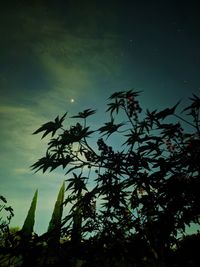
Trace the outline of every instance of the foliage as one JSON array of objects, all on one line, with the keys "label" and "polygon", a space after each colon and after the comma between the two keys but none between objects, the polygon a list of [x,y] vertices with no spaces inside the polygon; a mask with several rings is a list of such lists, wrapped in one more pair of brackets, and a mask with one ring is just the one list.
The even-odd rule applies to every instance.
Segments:
[{"label": "foliage", "polygon": [[[6,207],[2,205],[1,210],[4,209],[12,213],[6,218],[9,220],[6,224],[5,222],[1,224],[1,242],[0,249],[5,252],[0,256],[0,264],[3,266],[8,266],[9,264],[19,266],[25,266],[30,265],[30,258],[33,264],[40,264],[37,260],[39,254],[40,258],[40,262],[42,262],[43,256],[43,249],[45,242],[54,247],[59,243],[61,234],[61,227],[63,207],[64,194],[65,188],[63,183],[59,191],[50,223],[47,232],[43,236],[39,237],[33,232],[35,220],[35,212],[37,203],[38,191],[37,189],[34,195],[28,212],[21,231],[19,227],[9,227],[10,219],[14,216],[13,211],[11,207]],[[1,200],[5,203],[7,203],[6,199],[1,196]],[[46,254],[48,251],[46,248]]]},{"label": "foliage", "polygon": [[[66,266],[77,266],[81,261],[85,261],[86,266],[124,266],[170,266],[176,261],[179,265],[179,241],[178,236],[184,236],[186,232],[186,227],[192,223],[199,224],[200,206],[200,176],[200,121],[199,116],[200,98],[194,94],[190,99],[190,103],[178,116],[177,112],[180,102],[176,103],[173,107],[157,111],[143,110],[137,99],[140,93],[135,90],[116,92],[110,96],[107,111],[110,120],[96,130],[90,130],[88,119],[95,114],[95,110],[87,109],[71,117],[79,121],[69,127],[69,117],[65,127],[66,113],[61,117],[57,116],[55,120],[43,124],[34,134],[43,133],[42,138],[51,134],[45,155],[31,166],[34,171],[52,171],[60,167],[66,172],[67,194],[62,206],[72,205],[71,209],[58,228],[62,227],[63,237],[63,242],[58,251],[59,265],[64,261]],[[38,240],[47,240],[51,231],[49,231]],[[56,216],[60,223],[60,210]],[[94,140],[93,136],[98,136],[94,146]]]},{"label": "foliage", "polygon": [[1,195],[0,196],[0,231],[4,231],[4,230],[9,224],[11,220],[14,215],[13,210],[11,206],[7,206],[7,201],[5,197]]},{"label": "foliage", "polygon": [[[88,109],[72,117],[83,120],[68,128],[58,127],[50,127],[48,123],[39,128],[35,133],[44,131],[45,135],[49,133],[56,137],[50,139],[45,156],[31,167],[36,170],[51,171],[60,166],[67,170],[66,174],[73,172],[73,176],[67,179],[68,185],[67,189],[75,199],[68,219],[74,218],[78,207],[82,214],[80,223],[82,237],[92,233],[97,238],[101,238],[108,247],[111,239],[118,240],[126,240],[134,234],[138,234],[150,245],[155,261],[163,260],[172,246],[176,244],[177,234],[184,233],[186,225],[190,225],[191,222],[199,223],[200,206],[199,187],[200,133],[199,112],[200,100],[195,94],[191,100],[192,104],[183,110],[193,120],[191,122],[175,114],[179,102],[171,108],[167,108],[160,111],[155,110],[143,112],[137,99],[140,92],[131,91],[114,93],[110,96],[107,111],[110,115],[110,120],[96,131],[90,131],[87,122],[88,117],[94,114],[94,110]],[[123,142],[121,146],[121,151],[116,151],[115,146],[112,142],[108,145],[107,139],[114,135],[119,135],[118,140]],[[87,140],[95,132],[99,133],[100,137],[97,141],[98,150],[94,150]],[[98,210],[92,211],[92,203],[101,199]],[[193,128],[184,131],[181,122],[186,123]],[[87,188],[87,182],[89,178],[93,181],[93,189]],[[121,122],[119,112],[124,112],[126,118]],[[92,178],[85,176],[87,167]],[[173,116],[170,123],[168,121],[170,116]]]},{"label": "foliage", "polygon": [[32,236],[35,220],[35,212],[37,203],[38,191],[37,189],[33,197],[30,208],[29,209],[27,216],[25,220],[21,231],[24,236]]},{"label": "foliage", "polygon": [[63,209],[64,195],[65,187],[64,183],[63,183],[59,191],[52,215],[48,228],[47,232],[52,233],[53,239],[53,244],[58,243],[60,243],[59,242],[61,235],[61,225],[62,221]]},{"label": "foliage", "polygon": [[5,197],[0,195],[0,244],[3,245],[4,245],[5,239],[4,241],[4,236],[8,233],[9,229],[9,225],[11,220],[14,215],[12,207],[7,205],[7,201]]}]

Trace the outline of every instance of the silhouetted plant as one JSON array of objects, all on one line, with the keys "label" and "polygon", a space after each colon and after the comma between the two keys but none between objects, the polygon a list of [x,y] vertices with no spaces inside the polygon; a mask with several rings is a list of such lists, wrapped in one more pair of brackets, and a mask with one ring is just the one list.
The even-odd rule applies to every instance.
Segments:
[{"label": "silhouetted plant", "polygon": [[[1,266],[15,265],[18,266],[35,266],[39,264],[43,264],[48,262],[47,258],[50,250],[52,255],[52,247],[56,253],[56,246],[59,246],[60,242],[61,232],[62,214],[63,210],[64,190],[64,182],[59,191],[57,199],[49,226],[47,232],[42,235],[43,236],[38,237],[38,235],[34,233],[35,215],[36,208],[37,204],[38,190],[36,190],[22,228],[9,228],[10,219],[14,216],[13,211],[11,207],[6,207],[5,204],[1,206],[1,210],[9,211],[11,215],[7,215],[7,222],[2,220],[1,229],[1,239],[0,252],[2,249],[2,254],[0,258],[0,262]],[[3,197],[1,197],[3,203],[7,203],[6,199]],[[51,246],[51,250],[47,249],[47,243],[50,249]],[[54,256],[54,262],[57,256],[58,255]]]},{"label": "silhouetted plant", "polygon": [[[65,219],[73,220],[73,228],[79,240],[86,234],[90,232],[98,238],[103,240],[104,246],[109,246],[117,240],[126,240],[134,234],[138,234],[149,244],[157,264],[165,259],[170,249],[176,242],[178,233],[185,232],[185,226],[192,222],[199,223],[200,205],[199,191],[200,187],[199,173],[200,169],[200,126],[199,115],[200,99],[195,94],[191,100],[191,104],[183,110],[190,118],[181,117],[175,113],[179,102],[173,107],[159,111],[155,110],[143,112],[137,99],[140,92],[132,90],[125,92],[118,92],[110,95],[107,111],[110,115],[110,120],[97,130],[91,131],[87,124],[87,118],[96,112],[90,109],[85,110],[72,117],[82,120],[82,123],[78,122],[74,125],[67,128],[63,127],[65,115],[43,125],[34,134],[43,132],[42,138],[52,133],[45,156],[37,161],[32,167],[34,170],[51,171],[60,166],[67,170],[66,174],[73,172],[73,176],[66,180],[68,184],[67,190],[69,191],[73,206],[70,215]],[[99,133],[100,137],[97,141],[97,149],[93,148],[88,142],[93,133]],[[118,151],[113,142],[107,143],[113,134],[119,136],[117,140],[121,145]],[[91,203],[100,200],[99,209],[95,209],[93,216],[91,210]],[[88,190],[87,185],[88,178],[93,181],[93,189]],[[184,130],[183,123],[192,127]],[[122,112],[124,112],[125,118],[122,122]],[[84,175],[89,168],[89,176]],[[79,215],[78,229],[76,224]],[[171,115],[171,122],[167,121]]]},{"label": "silhouetted plant", "polygon": [[56,232],[52,234],[54,234],[54,239],[53,237],[54,242],[58,242],[59,243],[61,235],[61,225],[62,221],[63,209],[64,195],[65,187],[64,183],[63,183],[59,191],[56,202],[55,204],[53,213],[49,224],[47,232]]},{"label": "silhouetted plant", "polygon": [[9,242],[8,240],[9,234],[9,227],[11,220],[12,219],[14,215],[12,207],[7,205],[7,201],[5,197],[0,195],[0,249],[4,247],[7,247]]},{"label": "silhouetted plant", "polygon": [[22,227],[21,232],[23,236],[31,237],[32,236],[35,222],[35,214],[37,203],[38,191],[37,189],[33,197],[30,208],[29,209],[27,216]]},{"label": "silhouetted plant", "polygon": [[[196,94],[190,99],[191,103],[183,110],[181,116],[176,113],[179,102],[172,107],[157,111],[143,110],[137,99],[140,92],[132,90],[114,93],[110,96],[107,111],[110,120],[96,130],[91,130],[88,124],[88,117],[94,115],[96,111],[91,109],[87,109],[71,117],[79,121],[69,127],[69,117],[66,126],[64,124],[67,116],[66,112],[61,118],[57,116],[55,120],[43,124],[34,134],[43,133],[42,138],[51,134],[45,155],[31,166],[34,171],[52,171],[59,167],[63,168],[67,176],[66,181],[67,197],[63,200],[63,205],[72,205],[68,215],[64,218],[58,228],[62,227],[63,236],[68,240],[62,244],[59,256],[61,261],[65,261],[69,266],[77,266],[81,261],[98,266],[119,266],[125,264],[137,264],[137,266],[172,266],[174,247],[179,247],[178,235],[185,235],[185,227],[193,223],[199,224],[200,206],[200,181],[199,177],[200,169],[200,121],[199,117],[200,99]],[[90,141],[91,136],[98,136],[94,147]],[[50,232],[43,234],[44,240],[49,238]]]},{"label": "silhouetted plant", "polygon": [[7,201],[5,197],[1,195],[0,196],[0,236],[5,233],[6,230],[7,232],[8,227],[13,216],[14,216],[13,209],[12,207],[7,205]]}]

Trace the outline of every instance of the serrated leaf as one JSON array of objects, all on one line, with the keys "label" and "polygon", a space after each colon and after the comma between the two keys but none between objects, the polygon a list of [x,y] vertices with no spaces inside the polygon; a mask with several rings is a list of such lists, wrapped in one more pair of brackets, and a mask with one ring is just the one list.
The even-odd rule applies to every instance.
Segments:
[{"label": "serrated leaf", "polygon": [[167,108],[161,111],[156,114],[155,115],[156,118],[159,119],[163,120],[165,118],[170,115],[173,115],[176,109],[180,102],[179,100],[176,105],[175,105],[171,108]]},{"label": "serrated leaf", "polygon": [[34,132],[32,133],[35,134],[45,131],[44,132],[43,136],[42,134],[42,139],[47,135],[50,133],[52,133],[52,137],[53,137],[58,129],[62,127],[62,124],[64,120],[67,113],[65,113],[61,118],[60,120],[58,115],[57,117],[56,117],[54,121],[51,121],[44,124],[38,129]]},{"label": "serrated leaf", "polygon": [[190,109],[196,108],[199,109],[200,107],[200,99],[197,95],[193,94],[193,98],[189,98],[192,102],[192,104],[182,110],[182,112],[186,111]]},{"label": "serrated leaf", "polygon": [[66,180],[69,182],[70,182],[67,188],[68,189],[74,190],[71,192],[74,193],[81,192],[83,190],[87,191],[87,189],[84,182],[87,178],[80,175],[83,175],[81,174],[77,175],[76,173],[72,173],[73,175],[73,177]]},{"label": "serrated leaf", "polygon": [[122,104],[122,100],[118,101],[116,98],[114,103],[109,103],[108,106],[109,106],[107,110],[106,111],[106,112],[110,111],[111,116],[112,115],[114,111],[118,114],[119,110],[119,108],[123,106]]},{"label": "serrated leaf", "polygon": [[83,112],[79,112],[77,115],[70,117],[73,118],[83,118],[84,119],[91,115],[95,114],[96,112],[96,110],[88,109],[84,110]]},{"label": "serrated leaf", "polygon": [[124,93],[124,91],[118,91],[120,92],[116,92],[111,95],[108,99],[111,99],[109,100],[116,98],[123,97]]},{"label": "serrated leaf", "polygon": [[135,97],[139,95],[139,93],[143,92],[141,91],[135,91],[134,93],[134,89],[130,89],[132,90],[125,91],[121,91],[113,93],[108,99],[111,99],[109,100],[117,98],[122,98]]},{"label": "serrated leaf", "polygon": [[108,137],[115,132],[122,126],[124,125],[124,123],[114,124],[114,119],[112,118],[110,122],[104,124],[106,125],[101,127],[97,130],[101,132],[99,133],[104,133],[104,135],[108,135]]}]

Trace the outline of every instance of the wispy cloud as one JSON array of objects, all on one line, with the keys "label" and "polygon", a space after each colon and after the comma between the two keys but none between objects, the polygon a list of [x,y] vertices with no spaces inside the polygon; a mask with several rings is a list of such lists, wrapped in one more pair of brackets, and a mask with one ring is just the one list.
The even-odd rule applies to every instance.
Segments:
[{"label": "wispy cloud", "polygon": [[[48,174],[39,173],[35,174],[31,173],[29,166],[45,153],[47,140],[41,140],[39,135],[31,135],[40,125],[55,118],[58,114],[62,114],[66,111],[76,113],[84,108],[88,108],[88,103],[97,103],[99,95],[103,96],[97,81],[107,82],[112,78],[120,73],[120,48],[118,44],[119,36],[107,33],[100,36],[94,35],[96,25],[94,22],[89,30],[85,33],[85,28],[77,24],[74,32],[68,28],[64,17],[59,17],[47,8],[28,5],[23,8],[19,5],[12,11],[0,17],[0,22],[5,26],[1,33],[4,38],[2,45],[3,59],[6,67],[0,78],[0,84],[4,89],[0,103],[1,133],[0,131],[1,149],[0,159],[1,163],[1,189],[14,209],[16,215],[12,224],[22,224],[35,189],[39,188],[40,194],[38,204],[38,221],[42,221],[43,226],[39,225],[38,229],[44,231],[48,220],[45,216],[50,217],[60,185],[65,178],[63,173],[58,171]],[[74,104],[69,103],[71,98],[75,99]]]}]

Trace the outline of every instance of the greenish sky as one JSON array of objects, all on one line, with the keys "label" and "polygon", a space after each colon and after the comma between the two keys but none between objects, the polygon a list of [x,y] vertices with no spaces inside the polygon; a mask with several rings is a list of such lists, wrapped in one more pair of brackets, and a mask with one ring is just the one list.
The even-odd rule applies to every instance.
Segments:
[{"label": "greenish sky", "polygon": [[[104,120],[105,101],[110,94],[116,91],[134,88],[145,91],[140,98],[144,108],[160,108],[174,104],[182,97],[184,102],[192,93],[199,95],[200,89],[200,34],[198,9],[192,2],[182,3],[175,1],[113,1],[50,0],[26,1],[9,0],[1,4],[0,13],[0,116],[1,123],[0,140],[1,151],[0,156],[0,191],[14,208],[15,214],[13,225],[22,226],[35,189],[39,188],[39,195],[36,222],[36,232],[40,233],[46,231],[57,194],[62,182],[66,178],[63,174],[56,172],[50,174],[32,173],[29,167],[43,154],[45,147],[45,142],[41,142],[40,137],[31,135],[42,123],[53,119],[59,114],[63,115],[67,110],[71,116],[86,108],[98,108],[97,116],[90,123],[94,126]],[[69,102],[73,97],[74,103]]]}]

